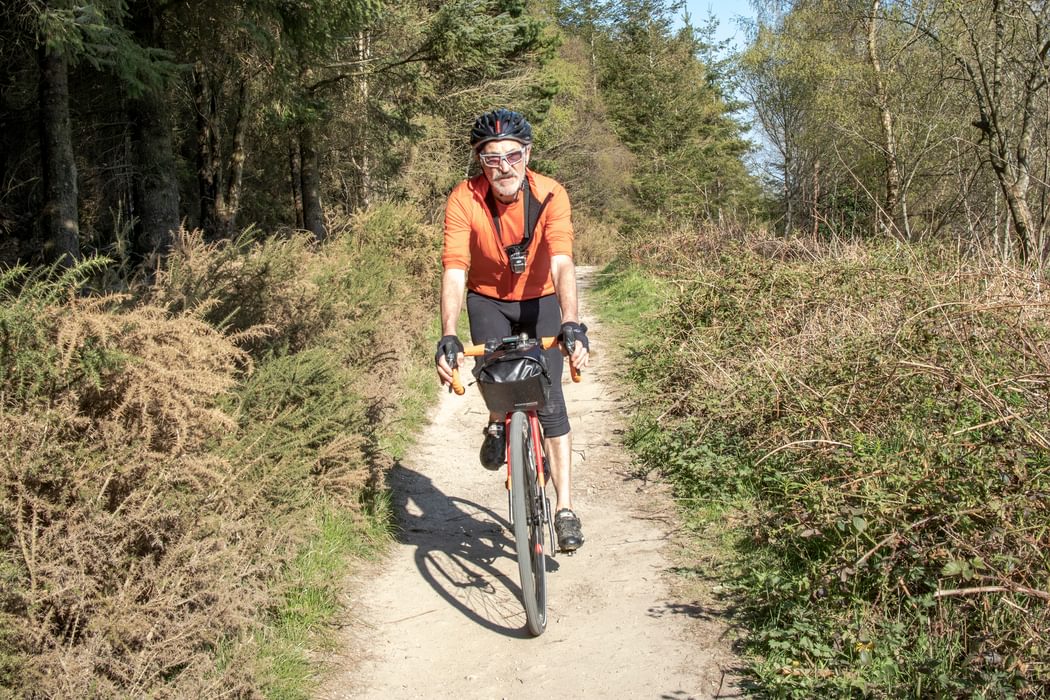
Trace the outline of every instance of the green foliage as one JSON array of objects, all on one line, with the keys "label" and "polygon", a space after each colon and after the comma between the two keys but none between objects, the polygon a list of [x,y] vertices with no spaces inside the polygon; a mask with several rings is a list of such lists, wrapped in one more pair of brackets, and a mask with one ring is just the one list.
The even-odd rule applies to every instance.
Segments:
[{"label": "green foliage", "polygon": [[612,264],[605,269],[600,276],[595,289],[602,303],[602,317],[618,325],[633,329],[640,335],[655,329],[658,313],[671,293],[672,287],[662,281],[644,273],[639,269],[621,264]]},{"label": "green foliage", "polygon": [[750,501],[737,542],[738,563],[728,581],[751,632],[747,641],[756,684],[770,697],[1041,697],[1050,658],[1043,632],[1050,623],[1050,562],[1043,538],[1050,524],[1046,361],[1037,349],[1050,338],[1035,280],[1009,269],[975,266],[937,250],[849,249],[831,258],[817,251],[770,243],[735,244],[722,241],[683,252],[698,257],[662,316],[640,329],[644,344],[629,372],[643,391],[642,417],[629,436],[644,468],[668,474],[684,504]]},{"label": "green foliage", "polygon": [[[207,243],[199,232],[179,236],[177,254],[171,257],[149,294],[152,302],[177,313],[196,313],[227,332],[244,335],[256,358],[264,358],[274,353],[290,354],[319,344],[338,347],[349,359],[360,361],[375,354],[374,344],[383,327],[382,311],[396,304],[410,315],[420,313],[412,307],[417,296],[436,293],[431,279],[436,279],[440,239],[432,228],[424,226],[412,208],[380,203],[333,233],[332,240],[320,247],[309,233],[280,237],[264,237],[255,229],[248,229],[235,239]],[[415,279],[429,280],[422,288]]]},{"label": "green foliage", "polygon": [[[523,14],[524,4],[518,0],[454,0],[441,6],[430,21],[428,46],[445,62],[458,65],[465,70],[498,71],[500,59],[506,60],[514,50],[528,50],[540,37],[541,25],[534,19]],[[501,54],[493,56],[490,47],[497,47]]]},{"label": "green foliage", "polygon": [[[320,525],[317,531],[302,548],[281,576],[282,595],[271,613],[267,626],[258,633],[259,655],[266,667],[263,694],[269,698],[292,699],[313,697],[318,681],[316,669],[307,652],[311,648],[328,650],[333,646],[332,623],[341,611],[339,582],[349,558],[358,559],[374,557],[378,543],[384,542],[388,534],[380,528],[363,526],[362,521],[340,512],[324,511],[318,516]],[[381,517],[372,522],[382,522]]]},{"label": "green foliage", "polygon": [[267,510],[276,518],[287,512],[296,518],[320,497],[338,497],[343,506],[352,505],[359,496],[361,487],[370,480],[367,445],[375,439],[372,422],[367,417],[367,402],[353,391],[355,376],[342,368],[331,352],[320,348],[277,357],[263,364],[242,385],[236,396],[236,411],[240,428],[227,448],[231,452],[230,461],[244,465]]},{"label": "green foliage", "polygon": [[[567,35],[558,47],[558,57],[545,67],[558,89],[544,120],[536,129],[533,156],[530,167],[553,177],[565,186],[571,196],[577,233],[585,232],[590,222],[601,223],[613,221],[619,212],[631,206],[630,197],[634,165],[631,153],[618,138],[602,97],[596,90],[597,66],[592,65],[591,48],[580,37]],[[612,248],[607,241],[604,247]]]},{"label": "green foliage", "polygon": [[[42,244],[31,223],[43,202],[30,184],[41,177],[35,114],[38,93],[35,49],[42,43],[65,55],[70,67],[69,113],[80,175],[81,243],[88,252],[108,249],[121,216],[134,212],[136,254],[149,253],[157,237],[166,248],[169,223],[181,219],[189,228],[206,227],[208,237],[233,237],[244,222],[255,222],[269,231],[299,225],[288,188],[346,216],[386,198],[416,197],[417,204],[431,208],[448,193],[448,181],[466,170],[466,133],[472,116],[499,103],[515,106],[541,122],[556,90],[540,69],[553,55],[556,38],[549,19],[520,0],[460,0],[444,3],[355,0],[351,2],[147,3],[109,0],[99,3],[17,3],[1,11],[0,64],[11,78],[0,115],[12,128],[0,137],[0,167],[6,175],[0,195],[0,226],[6,235],[0,250],[4,260],[33,260]],[[441,152],[436,160],[418,161],[430,148]],[[311,181],[303,185],[300,166],[310,168]]]},{"label": "green foliage", "polygon": [[[16,406],[55,389],[60,380],[57,367],[59,352],[45,319],[50,308],[77,293],[91,277],[105,267],[107,260],[97,258],[84,261],[66,270],[51,267],[34,270],[21,266],[0,270],[0,397]],[[83,376],[96,378],[102,366],[115,362],[118,358],[93,346],[82,349],[74,361]]]},{"label": "green foliage", "polygon": [[[152,301],[176,313],[201,313],[210,323],[231,333],[242,333],[264,328],[276,342],[293,351],[302,347],[304,338],[326,322],[324,307],[316,303],[317,288],[301,276],[314,242],[306,234],[284,238],[264,237],[257,229],[248,228],[235,238],[207,245],[201,232],[181,233],[177,243],[178,249],[158,276],[158,283],[149,291]],[[273,349],[271,342],[261,338],[261,352]],[[299,310],[305,306],[314,312],[304,316]]]},{"label": "green foliage", "polygon": [[258,41],[268,41],[266,23],[273,18],[282,29],[281,51],[287,54],[293,65],[311,65],[324,60],[346,42],[346,38],[377,20],[385,8],[382,0],[328,1],[308,4],[277,2],[256,2],[257,14],[252,27]]},{"label": "green foliage", "polygon": [[62,53],[76,62],[85,61],[97,69],[113,73],[132,96],[159,89],[176,71],[171,54],[159,47],[141,46],[125,24],[129,18],[128,3],[124,0],[108,0],[82,5],[75,5],[63,2],[41,3],[31,21],[35,25],[36,41],[49,51]]},{"label": "green foliage", "polygon": [[749,148],[741,136],[743,129],[731,116],[715,74],[697,58],[704,48],[703,39],[691,26],[676,32],[672,30],[671,4],[660,0],[641,0],[618,4],[600,45],[599,83],[618,135],[637,157],[635,184],[640,208],[694,222],[719,216],[722,207],[747,204],[752,196],[750,180],[741,160]]}]

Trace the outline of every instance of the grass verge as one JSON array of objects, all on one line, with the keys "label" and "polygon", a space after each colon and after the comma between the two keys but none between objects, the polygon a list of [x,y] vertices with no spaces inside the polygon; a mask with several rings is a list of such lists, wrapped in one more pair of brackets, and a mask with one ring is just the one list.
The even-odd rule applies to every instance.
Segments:
[{"label": "grass verge", "polygon": [[[373,559],[389,541],[389,534],[384,526],[390,514],[382,506],[364,521],[360,517],[326,509],[317,515],[318,529],[305,543],[280,577],[283,592],[267,626],[256,634],[259,661],[266,670],[262,693],[275,700],[303,700],[313,696],[319,675],[319,655],[335,651],[337,638],[335,621],[343,614],[345,601],[340,600],[349,562]],[[387,499],[377,499],[377,504],[383,504]]]}]

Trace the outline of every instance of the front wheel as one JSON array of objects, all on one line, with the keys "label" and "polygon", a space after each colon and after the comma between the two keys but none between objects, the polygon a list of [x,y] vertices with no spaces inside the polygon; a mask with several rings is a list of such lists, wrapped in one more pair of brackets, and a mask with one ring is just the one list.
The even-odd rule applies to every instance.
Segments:
[{"label": "front wheel", "polygon": [[519,411],[512,415],[507,436],[509,443],[509,460],[511,479],[511,511],[523,600],[529,632],[535,636],[542,634],[546,625],[545,557],[543,511],[543,494],[539,492],[537,481],[537,462],[528,414]]}]

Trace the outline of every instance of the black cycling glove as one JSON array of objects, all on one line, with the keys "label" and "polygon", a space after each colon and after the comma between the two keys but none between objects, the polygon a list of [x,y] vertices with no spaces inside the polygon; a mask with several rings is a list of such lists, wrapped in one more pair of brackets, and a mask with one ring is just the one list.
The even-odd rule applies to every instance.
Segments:
[{"label": "black cycling glove", "polygon": [[438,341],[435,359],[436,364],[443,355],[451,368],[456,368],[456,359],[458,354],[464,352],[464,347],[456,335],[445,335]]},{"label": "black cycling glove", "polygon": [[567,322],[561,325],[561,336],[563,344],[567,353],[571,355],[575,350],[576,342],[580,342],[585,349],[589,351],[589,340],[586,334],[588,328],[583,323]]}]

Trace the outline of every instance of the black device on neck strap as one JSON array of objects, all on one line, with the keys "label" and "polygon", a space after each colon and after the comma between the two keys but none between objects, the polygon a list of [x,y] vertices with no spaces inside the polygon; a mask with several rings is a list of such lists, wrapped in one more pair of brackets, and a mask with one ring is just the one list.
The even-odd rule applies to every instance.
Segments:
[{"label": "black device on neck strap", "polygon": [[[524,238],[520,243],[504,247],[511,271],[516,274],[524,273],[528,250],[534,237],[534,230],[543,211],[553,197],[553,193],[549,193],[540,204],[538,208],[532,206],[534,203],[527,175],[523,179],[522,187],[523,197]],[[502,232],[499,213],[491,182],[486,195],[486,202],[491,214],[495,231],[498,239],[502,246]]]}]

